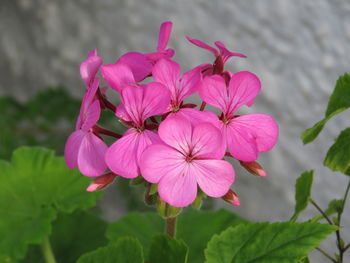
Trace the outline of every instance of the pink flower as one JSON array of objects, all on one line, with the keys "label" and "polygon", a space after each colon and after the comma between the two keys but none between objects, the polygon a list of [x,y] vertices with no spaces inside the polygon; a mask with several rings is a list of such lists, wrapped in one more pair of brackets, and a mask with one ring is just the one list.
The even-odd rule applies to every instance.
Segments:
[{"label": "pink flower", "polygon": [[173,49],[166,49],[170,38],[172,27],[172,22],[168,21],[161,24],[160,29],[158,40],[157,50],[156,52],[143,54],[138,52],[129,52],[120,57],[117,62],[123,62],[129,66],[133,74],[136,81],[137,82],[141,81],[151,74],[153,65],[161,58],[169,58],[173,57],[174,53],[175,53]]},{"label": "pink flower", "polygon": [[87,87],[89,87],[93,82],[100,66],[102,65],[102,58],[97,55],[97,51],[96,49],[89,52],[86,60],[81,63],[80,68],[80,73],[81,77],[84,81]]},{"label": "pink flower", "polygon": [[137,84],[135,78],[131,69],[126,63],[122,62],[118,62],[114,64],[109,64],[101,66],[101,71],[102,75],[111,88],[119,92],[121,92],[124,87]]},{"label": "pink flower", "polygon": [[159,136],[154,132],[145,129],[145,120],[149,117],[162,114],[166,111],[169,104],[169,92],[165,86],[157,82],[153,82],[146,85],[136,86],[126,86],[121,92],[121,98],[122,104],[117,108],[116,113],[117,116],[127,122],[131,123],[132,127],[117,141],[107,150],[105,157],[107,165],[114,173],[127,178],[136,178],[139,174],[139,163],[140,157],[145,148],[150,145],[159,141]]},{"label": "pink flower", "polygon": [[261,85],[259,79],[252,73],[245,71],[232,74],[228,87],[223,77],[216,75],[205,77],[199,89],[200,97],[207,103],[222,110],[221,123],[221,129],[225,138],[230,152],[233,157],[241,161],[248,162],[255,161],[258,157],[259,152],[269,151],[276,143],[278,136],[278,125],[271,116],[263,114],[250,114],[242,116],[236,116],[235,111],[244,105],[251,105],[254,99],[261,89]]},{"label": "pink flower", "polygon": [[183,100],[197,91],[197,85],[200,79],[200,69],[196,68],[187,72],[183,74],[182,78],[180,78],[180,65],[174,61],[167,59],[160,59],[155,65],[152,72],[153,77],[156,81],[161,83],[169,89],[171,98],[171,107],[170,111],[175,112],[179,111],[182,105]]},{"label": "pink flower", "polygon": [[220,197],[226,194],[234,180],[235,174],[232,166],[227,161],[221,160],[224,156],[224,152],[220,146],[222,143],[222,137],[219,129],[215,128],[211,123],[201,123],[193,126],[190,121],[177,115],[173,115],[161,123],[159,127],[159,135],[163,143],[155,144],[148,147],[143,153],[140,161],[141,173],[146,180],[152,183],[159,183],[158,190],[160,197],[169,204],[176,207],[184,207],[192,203],[195,199],[197,195],[197,184],[208,196],[215,197]]},{"label": "pink flower", "polygon": [[205,76],[210,75],[216,74],[220,74],[224,73],[224,65],[227,61],[227,60],[233,56],[237,56],[239,57],[246,58],[245,54],[237,53],[229,51],[223,43],[219,41],[216,41],[215,44],[218,49],[218,50],[199,40],[195,39],[193,39],[187,36],[186,38],[193,44],[201,48],[205,49],[209,51],[215,56],[215,60],[213,64],[214,65],[208,64],[204,64],[199,66],[202,70],[202,71]]},{"label": "pink flower", "polygon": [[93,83],[87,91],[83,99],[80,111],[76,125],[76,131],[70,135],[65,145],[64,156],[67,165],[71,170],[78,166],[79,170],[83,175],[93,177],[101,175],[105,171],[107,167],[104,160],[104,155],[107,148],[106,144],[97,136],[93,132],[93,127],[99,119],[101,110],[99,101],[94,98],[99,85],[99,79],[95,78]]}]

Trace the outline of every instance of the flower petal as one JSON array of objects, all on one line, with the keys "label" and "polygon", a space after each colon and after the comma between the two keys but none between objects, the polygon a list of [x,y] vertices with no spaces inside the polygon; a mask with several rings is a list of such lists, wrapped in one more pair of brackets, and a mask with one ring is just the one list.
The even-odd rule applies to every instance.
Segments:
[{"label": "flower petal", "polygon": [[83,175],[91,177],[95,177],[100,175],[106,170],[107,166],[104,159],[104,156],[107,149],[108,148],[104,141],[103,141],[93,133],[89,132],[84,138],[81,143],[78,154],[78,166],[80,171]]},{"label": "flower petal", "polygon": [[233,56],[239,56],[237,57],[247,58],[247,56],[243,54],[239,53],[237,53],[229,51],[223,43],[219,41],[216,41],[215,44],[219,49],[221,54],[224,56],[224,62],[226,62],[228,58],[232,57]]},{"label": "flower petal", "polygon": [[192,155],[197,158],[204,159],[222,159],[225,154],[226,146],[224,143],[222,134],[220,130],[209,123],[202,123],[195,126],[193,130],[192,139]]},{"label": "flower petal", "polygon": [[135,82],[139,82],[146,78],[147,76],[151,74],[152,69],[152,65],[148,60],[145,55],[138,52],[128,52],[119,58],[117,62],[122,62],[129,66],[133,74],[135,81]]},{"label": "flower petal", "polygon": [[199,86],[199,82],[201,79],[201,67],[197,67],[193,69],[184,73],[182,77],[181,82],[179,89],[179,93],[178,97],[179,101],[183,101],[183,100],[197,91]]},{"label": "flower petal", "polygon": [[132,71],[129,66],[125,63],[121,61],[118,62],[114,64],[109,64],[101,66],[101,72],[104,78],[109,85],[115,90],[119,92],[126,86],[129,85],[133,85],[135,82],[134,76]]},{"label": "flower petal", "polygon": [[256,135],[254,131],[245,126],[239,125],[239,123],[232,122],[229,124],[224,126],[224,138],[226,138],[227,144],[230,152],[233,157],[237,159],[242,161],[249,162],[257,160],[258,156],[258,150],[256,142]]},{"label": "flower petal", "polygon": [[219,54],[219,52],[214,48],[199,40],[191,38],[187,36],[186,35],[187,40],[191,42],[193,44],[199,47],[207,50],[214,54],[214,55],[216,58]]},{"label": "flower petal", "polygon": [[245,104],[249,106],[261,90],[261,85],[260,81],[256,75],[250,72],[246,71],[242,71],[236,73],[232,75],[229,85],[228,91],[230,104],[228,106],[227,112],[232,114],[240,107]]},{"label": "flower petal", "polygon": [[65,145],[64,154],[64,158],[67,165],[69,169],[74,169],[78,164],[77,162],[79,149],[81,144],[84,137],[87,133],[79,129],[72,133],[68,138]]},{"label": "flower petal", "polygon": [[230,163],[226,161],[222,160],[194,160],[191,164],[189,173],[195,174],[196,180],[203,192],[212,197],[220,197],[226,194],[229,189],[234,181],[235,175],[234,169]]},{"label": "flower petal", "polygon": [[157,135],[149,131],[144,131],[140,133],[133,129],[129,129],[123,137],[110,146],[105,155],[105,159],[108,166],[110,170],[119,175],[126,178],[135,178],[140,174],[138,165],[139,159],[142,153],[147,147],[153,143],[160,143]]},{"label": "flower petal", "polygon": [[173,148],[163,144],[155,144],[150,146],[145,150],[141,156],[140,161],[140,167],[142,176],[148,181],[152,183],[159,183],[160,179],[164,176],[170,176],[183,173],[185,163],[185,158],[183,154]]},{"label": "flower petal", "polygon": [[166,87],[163,84],[155,82],[152,82],[147,84],[144,88],[143,92],[142,111],[142,119],[143,121],[147,119],[149,117],[166,113],[168,109],[168,107],[170,103],[170,93]]},{"label": "flower petal", "polygon": [[219,119],[217,115],[216,116],[213,112],[207,111],[200,111],[196,109],[190,108],[183,108],[178,111],[179,112],[172,113],[168,116],[170,117],[173,115],[177,115],[187,119],[190,121],[193,126],[204,122],[208,122],[220,129],[221,129],[221,123],[222,123]]},{"label": "flower petal", "polygon": [[188,153],[190,149],[192,137],[192,126],[190,121],[178,115],[174,114],[175,115],[168,116],[159,126],[158,133],[161,139],[167,144],[173,147],[179,151],[184,154]]},{"label": "flower petal", "polygon": [[157,51],[160,52],[165,51],[166,48],[168,44],[170,38],[172,27],[172,22],[168,21],[161,23],[160,30],[158,40]]},{"label": "flower petal", "polygon": [[152,71],[152,74],[155,80],[156,81],[161,83],[166,86],[169,90],[171,94],[171,98],[173,101],[177,101],[179,91],[180,69],[180,65],[174,61],[167,59],[160,59],[155,65]]},{"label": "flower petal", "polygon": [[192,174],[187,172],[188,168],[188,165],[186,165],[183,172],[174,174],[172,173],[162,177],[159,183],[158,187],[158,191],[161,198],[166,202],[172,206],[179,207],[184,207],[190,204],[195,200],[197,193],[197,186],[196,177]]},{"label": "flower petal", "polygon": [[230,103],[229,99],[226,85],[225,81],[221,76],[217,75],[211,75],[213,76],[208,76],[204,78],[204,79],[200,85],[199,90],[199,94],[202,99],[203,100],[210,105],[218,108],[225,113],[228,109]]},{"label": "flower petal", "polygon": [[97,55],[97,53],[96,49],[89,52],[86,60],[81,63],[80,68],[80,73],[81,77],[85,82],[85,83],[88,88],[94,78],[99,68],[102,64],[102,58]]},{"label": "flower petal", "polygon": [[87,131],[96,124],[100,117],[100,111],[101,113],[100,104],[98,100],[96,100],[89,106],[85,114],[84,113],[83,122],[81,128],[83,131]]},{"label": "flower petal", "polygon": [[233,120],[233,124],[237,126],[238,125],[245,128],[250,130],[255,133],[255,139],[257,146],[259,152],[263,152],[271,150],[276,143],[278,138],[279,132],[278,124],[271,116],[263,114],[249,114],[247,115],[243,115],[238,117]]}]

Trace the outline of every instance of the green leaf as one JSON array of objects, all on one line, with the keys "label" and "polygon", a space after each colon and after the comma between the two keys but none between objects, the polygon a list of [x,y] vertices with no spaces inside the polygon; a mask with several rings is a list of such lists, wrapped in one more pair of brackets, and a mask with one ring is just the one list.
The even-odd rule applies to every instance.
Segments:
[{"label": "green leaf", "polygon": [[152,240],[149,257],[149,262],[156,263],[186,263],[188,255],[188,248],[186,244],[181,240],[177,240],[166,235],[162,234],[163,235],[156,235]]},{"label": "green leaf", "polygon": [[324,165],[328,167],[332,170],[334,171],[338,171],[342,172],[346,174],[350,166],[350,128],[346,128],[348,129],[343,130],[338,137],[335,142],[328,151],[326,157],[324,161]]},{"label": "green leaf", "polygon": [[59,157],[55,157],[53,152],[42,148],[36,148],[22,147],[14,152],[12,158],[12,163],[0,161],[0,234],[4,238],[0,239],[0,254],[7,255],[15,260],[24,257],[28,244],[38,244],[42,242],[44,238],[50,234],[51,230],[51,223],[56,217],[58,211],[67,212],[72,212],[78,209],[85,209],[95,205],[97,199],[100,194],[86,192],[85,189],[89,183],[90,179],[79,174],[77,170],[72,171],[67,168],[63,158]]},{"label": "green leaf", "polygon": [[136,239],[128,237],[120,239],[115,243],[88,253],[80,257],[77,263],[137,263],[144,263],[143,251],[140,242]]},{"label": "green leaf", "polygon": [[[342,200],[334,199],[336,200],[332,200],[328,205],[328,207],[325,211],[325,214],[328,216],[330,216],[334,214],[336,214],[342,211],[343,207],[343,200]],[[320,220],[324,218],[322,215],[316,215],[312,220],[312,221],[316,221]]]},{"label": "green leaf", "polygon": [[292,222],[295,222],[302,211],[305,210],[308,204],[311,192],[311,190],[313,179],[313,170],[302,173],[301,176],[296,180],[295,189],[295,197],[296,203],[295,210],[294,214],[291,219]]},{"label": "green leaf", "polygon": [[325,118],[318,122],[313,127],[308,129],[301,134],[301,140],[302,138],[304,145],[314,140],[318,135],[321,131],[328,120],[334,116],[347,109],[350,108],[350,75],[346,73],[338,78],[335,88],[332,94],[328,103],[327,109],[325,113]]},{"label": "green leaf", "polygon": [[[189,210],[180,214],[177,219],[177,230],[176,238],[182,239],[189,247],[189,262],[194,263],[202,263],[204,260],[204,256],[203,252],[207,243],[213,235],[219,233],[228,227],[236,225],[247,221],[240,217],[228,211],[222,209],[217,211],[203,211]],[[149,254],[151,238],[156,234],[164,233],[165,227],[165,222],[157,213],[132,213],[109,225],[106,235],[109,240],[113,241],[117,240],[121,237],[130,236],[138,238],[142,244],[145,250],[145,255]]]},{"label": "green leaf", "polygon": [[309,251],[318,246],[320,242],[338,228],[330,225],[315,223],[297,223],[285,222],[283,223],[255,223],[241,224],[235,227],[230,227],[219,235],[215,235],[210,241],[205,251],[206,263],[284,263],[294,263],[299,261],[307,255]]}]

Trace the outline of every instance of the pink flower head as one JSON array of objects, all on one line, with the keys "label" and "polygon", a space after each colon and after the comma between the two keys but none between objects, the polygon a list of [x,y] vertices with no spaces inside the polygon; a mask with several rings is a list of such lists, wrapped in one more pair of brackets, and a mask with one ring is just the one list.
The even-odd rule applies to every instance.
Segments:
[{"label": "pink flower head", "polygon": [[69,137],[65,146],[64,155],[67,166],[71,169],[73,169],[78,166],[79,170],[83,175],[93,177],[101,175],[105,171],[107,167],[104,161],[104,154],[107,149],[106,144],[97,136],[93,132],[93,127],[99,119],[101,110],[99,101],[94,98],[99,85],[99,79],[95,78],[91,86],[87,91],[84,97],[76,125],[76,129]]},{"label": "pink flower head", "polygon": [[168,109],[170,95],[168,89],[163,85],[157,82],[153,82],[146,85],[136,86],[126,86],[121,92],[121,98],[122,104],[117,108],[116,113],[117,116],[127,122],[131,123],[132,127],[118,140],[107,150],[105,157],[107,165],[114,173],[127,178],[136,178],[139,174],[139,163],[140,157],[145,148],[155,142],[159,142],[159,138],[157,134],[149,130],[146,130],[144,123],[146,119],[152,116],[163,114]]},{"label": "pink flower head", "polygon": [[80,68],[80,73],[81,77],[84,81],[87,87],[88,88],[93,82],[100,66],[102,65],[102,58],[97,55],[97,50],[95,49],[88,53],[87,59],[81,63]]},{"label": "pink flower head", "polygon": [[180,65],[174,61],[167,59],[160,59],[155,65],[152,72],[153,77],[156,81],[161,83],[169,89],[171,98],[171,111],[176,112],[179,110],[182,105],[183,100],[197,91],[197,85],[200,79],[200,69],[196,68],[187,72],[183,74],[182,78],[180,78]]},{"label": "pink flower head", "polygon": [[151,145],[143,152],[140,163],[141,173],[146,180],[152,183],[158,183],[158,191],[161,198],[169,204],[176,207],[184,207],[192,203],[195,199],[197,195],[197,184],[208,196],[215,197],[221,197],[226,194],[234,180],[235,174],[232,166],[227,161],[221,160],[225,154],[222,150],[222,137],[219,129],[215,128],[211,123],[202,123],[194,125],[188,120],[177,115],[173,115],[161,123],[159,127],[159,136],[163,143],[155,144]]},{"label": "pink flower head", "polygon": [[250,114],[242,116],[236,116],[235,113],[237,109],[244,105],[251,105],[261,88],[260,82],[256,75],[246,71],[242,71],[232,75],[227,87],[225,80],[222,76],[216,75],[205,77],[199,90],[200,97],[207,103],[222,110],[221,122],[222,122],[221,128],[227,143],[230,152],[233,157],[241,161],[248,162],[255,161],[258,157],[258,153],[270,150],[276,143],[278,136],[278,126],[276,122],[271,116],[263,114]]},{"label": "pink flower head", "polygon": [[169,58],[173,57],[175,53],[173,49],[166,49],[170,38],[172,27],[172,22],[168,21],[161,24],[160,29],[158,40],[157,51],[152,53],[147,53],[143,54],[138,52],[129,52],[120,57],[117,62],[122,62],[128,65],[130,68],[136,81],[137,82],[141,81],[151,74],[153,66],[159,59],[164,58]]},{"label": "pink flower head", "polygon": [[186,38],[193,44],[201,48],[205,49],[209,51],[215,56],[215,60],[213,64],[214,65],[209,64],[205,64],[200,66],[202,70],[205,75],[222,74],[224,69],[224,65],[227,61],[230,58],[234,56],[245,58],[247,57],[246,55],[229,51],[223,43],[219,41],[216,41],[215,44],[218,49],[215,48],[199,40],[191,38],[187,36]]}]

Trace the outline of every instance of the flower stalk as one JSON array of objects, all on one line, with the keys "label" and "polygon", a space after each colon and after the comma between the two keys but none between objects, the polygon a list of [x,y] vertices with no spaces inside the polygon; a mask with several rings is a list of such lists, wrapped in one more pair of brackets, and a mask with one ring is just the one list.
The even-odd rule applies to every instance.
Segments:
[{"label": "flower stalk", "polygon": [[46,263],[56,263],[56,260],[52,250],[52,248],[48,237],[46,237],[41,245],[43,255]]}]

